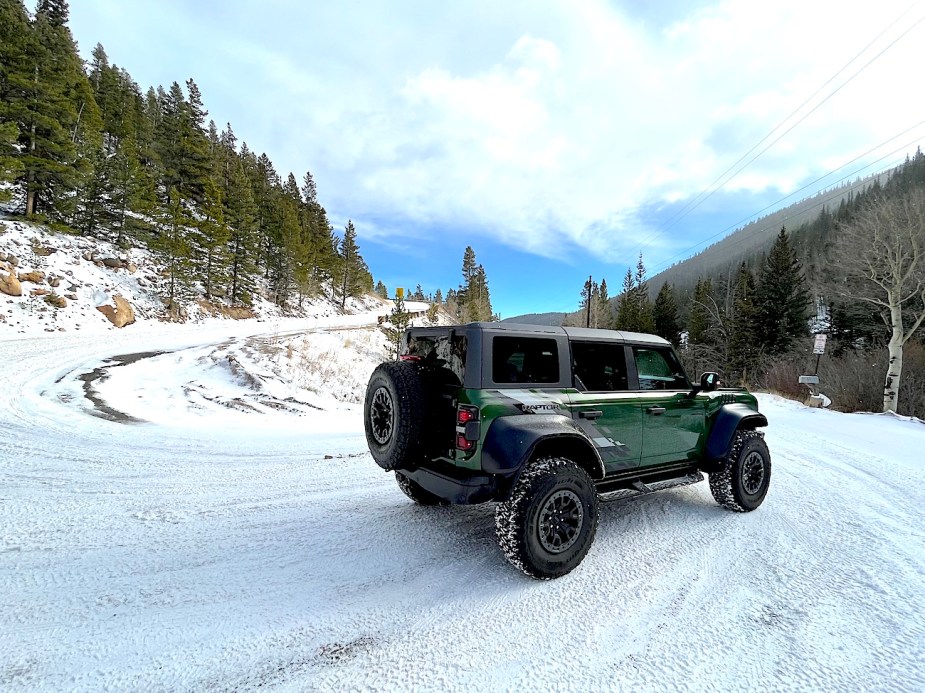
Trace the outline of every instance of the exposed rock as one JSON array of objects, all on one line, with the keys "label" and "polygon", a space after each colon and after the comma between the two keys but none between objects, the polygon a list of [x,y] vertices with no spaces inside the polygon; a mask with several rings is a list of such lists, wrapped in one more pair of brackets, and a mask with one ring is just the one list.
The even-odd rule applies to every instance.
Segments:
[{"label": "exposed rock", "polygon": [[46,296],[45,301],[50,305],[57,308],[63,308],[67,306],[67,302],[65,298],[53,293],[49,294],[51,295]]},{"label": "exposed rock", "polygon": [[106,318],[114,325],[120,328],[135,322],[135,317],[133,308],[122,296],[118,294],[112,297],[114,305],[103,305],[97,306],[97,310],[103,313]]},{"label": "exposed rock", "polygon": [[33,272],[19,273],[18,277],[20,282],[29,282],[37,284],[42,284],[45,280],[45,274],[40,271],[31,271]]},{"label": "exposed rock", "polygon": [[120,259],[111,257],[109,258],[104,258],[102,261],[103,265],[109,268],[120,268],[124,265]]},{"label": "exposed rock", "polygon": [[137,270],[137,266],[129,261],[125,266],[129,274],[134,274]]},{"label": "exposed rock", "polygon": [[49,290],[38,288],[30,290],[30,296],[45,296],[51,294]]},{"label": "exposed rock", "polygon": [[21,284],[12,271],[5,277],[0,274],[0,292],[12,296],[22,296],[22,291]]},{"label": "exposed rock", "polygon": [[81,256],[84,260],[92,262],[94,259],[90,251],[85,251]]},{"label": "exposed rock", "polygon": [[48,256],[52,254],[57,251],[57,249],[40,245],[41,244],[33,244],[32,251],[35,255],[40,256]]},{"label": "exposed rock", "polygon": [[93,259],[92,261],[96,266],[100,267],[104,267],[104,264],[102,260],[98,259]]},{"label": "exposed rock", "polygon": [[17,257],[13,254],[9,254],[6,259],[6,262],[11,266],[15,268],[19,266],[19,261]]},{"label": "exposed rock", "polygon": [[71,294],[66,294],[65,297],[69,300],[74,301],[78,301],[78,296],[77,298],[76,294],[70,293]]},{"label": "exposed rock", "polygon": [[49,286],[55,288],[59,286],[61,282],[60,278],[56,277],[51,277],[48,281]]}]

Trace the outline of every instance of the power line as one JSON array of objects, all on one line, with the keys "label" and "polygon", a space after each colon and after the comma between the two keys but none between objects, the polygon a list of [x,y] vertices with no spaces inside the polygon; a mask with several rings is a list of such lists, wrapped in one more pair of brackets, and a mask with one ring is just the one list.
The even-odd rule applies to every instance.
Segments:
[{"label": "power line", "polygon": [[[722,230],[703,239],[694,245],[659,263],[653,268],[666,267],[675,259],[699,247],[704,243],[735,229],[766,211],[775,207],[798,194],[813,186],[817,183],[875,151],[894,140],[925,124],[925,119],[877,145],[847,162],[817,178],[809,183],[758,211],[727,227]],[[862,167],[857,169],[831,184],[835,185],[878,163],[884,159],[915,144],[921,140],[917,138],[886,154]]]},{"label": "power line", "polygon": [[[668,230],[695,209],[705,202],[781,139],[789,133],[866,69],[887,51],[925,20],[925,14],[875,55],[858,70],[753,157],[740,166],[743,161],[811,101],[895,25],[913,8],[912,4],[905,11],[844,65],[809,97],[779,123],[766,135],[692,200],[670,217],[662,226],[662,230]],[[658,229],[641,247],[648,247],[658,232]],[[736,169],[728,179],[722,181],[732,170]],[[724,182],[717,186],[720,181]]]}]

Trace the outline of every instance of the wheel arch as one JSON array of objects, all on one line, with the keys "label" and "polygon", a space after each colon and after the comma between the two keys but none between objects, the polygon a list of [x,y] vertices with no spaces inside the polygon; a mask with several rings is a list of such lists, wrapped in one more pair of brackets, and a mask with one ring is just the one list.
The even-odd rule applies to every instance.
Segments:
[{"label": "wheel arch", "polygon": [[482,455],[482,469],[489,473],[501,475],[505,480],[500,489],[500,500],[506,499],[525,466],[532,460],[542,457],[563,457],[571,460],[587,472],[593,480],[601,480],[605,474],[603,462],[596,448],[583,431],[569,418],[559,415],[516,415],[499,418],[493,421],[486,434]]},{"label": "wheel arch", "polygon": [[710,428],[705,451],[706,462],[711,466],[723,461],[729,453],[735,434],[739,430],[754,430],[768,425],[767,417],[744,403],[731,403],[723,406],[714,417],[713,424]]}]

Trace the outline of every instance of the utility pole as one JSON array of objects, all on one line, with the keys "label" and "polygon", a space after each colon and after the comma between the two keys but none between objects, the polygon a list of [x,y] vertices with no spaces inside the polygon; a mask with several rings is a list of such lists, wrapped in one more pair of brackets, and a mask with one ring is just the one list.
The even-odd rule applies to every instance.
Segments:
[{"label": "utility pole", "polygon": [[586,327],[590,329],[591,296],[592,298],[592,275],[589,275],[587,286],[586,313]]}]

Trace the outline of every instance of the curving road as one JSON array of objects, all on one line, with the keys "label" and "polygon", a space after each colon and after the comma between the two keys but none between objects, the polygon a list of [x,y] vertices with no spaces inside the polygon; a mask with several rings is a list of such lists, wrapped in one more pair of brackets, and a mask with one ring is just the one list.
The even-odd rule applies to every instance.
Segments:
[{"label": "curving road", "polygon": [[88,414],[80,389],[65,386],[113,355],[187,348],[228,338],[228,334],[196,329],[121,333],[105,339],[62,337],[0,342],[0,689],[9,690],[501,690],[925,690],[925,466],[925,425],[881,417],[838,415],[763,396],[774,468],[771,494],[760,510],[743,516],[720,510],[703,484],[605,504],[595,545],[579,570],[555,582],[534,582],[511,570],[494,544],[493,507],[423,508],[412,505],[368,456],[358,417],[345,433],[305,433],[297,427],[214,429],[111,421]]}]

